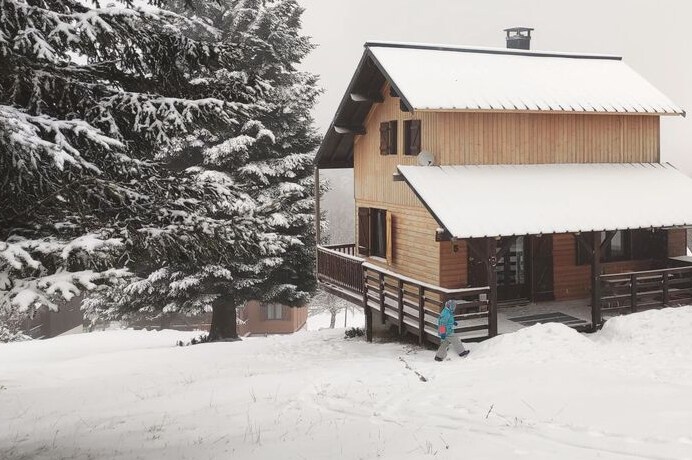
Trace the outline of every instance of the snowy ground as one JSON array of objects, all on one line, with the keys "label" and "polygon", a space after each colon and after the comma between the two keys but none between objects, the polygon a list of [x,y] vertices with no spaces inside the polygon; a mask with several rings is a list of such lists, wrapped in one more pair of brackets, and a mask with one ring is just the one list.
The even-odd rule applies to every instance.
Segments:
[{"label": "snowy ground", "polygon": [[[335,328],[339,328],[364,327],[365,319],[362,309],[358,307],[348,307],[348,311],[342,310],[336,314]],[[331,313],[327,311],[309,315],[307,321],[307,330],[312,331],[317,331],[322,329],[329,328],[331,319]]]},{"label": "snowy ground", "polygon": [[[344,341],[342,331],[302,332],[294,335],[247,339],[240,343],[211,344],[180,348],[171,344],[196,333],[120,331],[75,335],[49,340],[0,346],[0,459],[121,458],[354,459],[412,459],[429,458],[508,459],[674,459],[692,458],[692,308],[656,311],[613,319],[594,337],[583,336],[560,324],[540,325],[474,345],[470,357],[435,363],[432,352],[394,343],[368,344],[361,340]],[[424,383],[400,361],[400,357],[429,380]]]}]

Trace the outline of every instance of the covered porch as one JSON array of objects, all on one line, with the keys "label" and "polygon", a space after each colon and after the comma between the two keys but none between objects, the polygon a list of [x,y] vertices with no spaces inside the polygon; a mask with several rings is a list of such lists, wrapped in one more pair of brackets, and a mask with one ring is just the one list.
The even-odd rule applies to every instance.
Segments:
[{"label": "covered porch", "polygon": [[[449,273],[448,266],[464,272],[452,285],[436,286],[405,275],[384,259],[358,256],[360,244],[318,248],[318,277],[321,282],[364,306],[369,331],[374,319],[397,326],[402,334],[407,331],[416,334],[420,341],[437,341],[435,326],[437,315],[446,300],[457,300],[460,331],[466,339],[479,340],[540,322],[557,321],[583,331],[596,330],[612,315],[692,303],[692,269],[689,261],[672,259],[686,253],[685,231],[692,223],[692,209],[679,205],[678,196],[692,196],[692,180],[668,164],[556,164],[548,165],[399,166],[394,180],[404,181],[439,226],[432,237],[450,253],[441,254],[439,270]],[[396,238],[384,237],[395,256],[398,250]],[[626,245],[632,252],[629,259],[618,258]],[[528,261],[519,272],[520,254]],[[412,252],[409,238],[407,252]]]},{"label": "covered porch", "polygon": [[[547,300],[520,304],[502,304],[497,301],[497,282],[484,286],[460,289],[447,289],[412,279],[367,262],[362,258],[355,256],[355,244],[318,246],[318,280],[324,289],[363,307],[366,319],[366,338],[371,341],[373,322],[395,326],[402,336],[409,333],[417,337],[420,343],[439,343],[436,328],[438,313],[446,300],[454,300],[457,304],[456,320],[460,323],[456,331],[465,341],[478,341],[540,323],[558,322],[582,332],[590,332],[600,328],[610,317],[657,308],[671,307],[692,304],[692,259],[684,257],[670,258],[670,267],[651,270],[603,274],[596,270],[593,280],[595,288],[591,297],[566,300]],[[492,249],[494,239],[487,239],[485,244]]]}]

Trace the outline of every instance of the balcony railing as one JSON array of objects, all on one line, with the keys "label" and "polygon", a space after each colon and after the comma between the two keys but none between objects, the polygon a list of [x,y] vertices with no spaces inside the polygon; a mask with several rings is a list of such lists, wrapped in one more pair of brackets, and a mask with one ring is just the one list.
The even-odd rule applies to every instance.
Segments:
[{"label": "balcony railing", "polygon": [[439,313],[447,300],[455,301],[457,326],[454,331],[466,339],[483,339],[490,336],[490,321],[496,321],[497,316],[492,314],[488,300],[490,291],[488,287],[456,289],[447,289],[403,276],[366,262],[363,266],[366,292],[364,296],[367,300],[369,307],[379,311],[379,316],[382,323],[387,319],[398,325],[400,335],[408,330],[418,335],[421,344],[426,340],[439,343],[437,328]]},{"label": "balcony railing", "polygon": [[[345,291],[350,294],[350,299],[362,304],[371,325],[373,316],[383,324],[387,321],[397,326],[401,335],[408,331],[418,335],[421,344],[425,341],[438,342],[437,323],[439,312],[447,300],[454,300],[456,304],[456,318],[460,325],[455,330],[466,339],[481,339],[489,337],[491,330],[496,330],[497,315],[491,309],[489,301],[490,291],[489,287],[462,289],[447,289],[407,277],[366,262],[355,255],[356,250],[353,244],[330,245],[317,247],[318,280],[341,290],[340,295]],[[366,324],[366,332],[370,341],[372,330]]]},{"label": "balcony railing", "polygon": [[352,293],[362,294],[363,290],[363,272],[362,267],[363,259],[355,257],[355,244],[338,244],[340,245],[318,246],[317,253],[318,281],[330,284],[346,290]]},{"label": "balcony railing", "polygon": [[600,309],[602,314],[618,314],[634,312],[649,309],[692,304],[692,267],[681,267],[653,270],[604,275],[598,276],[601,287]]}]

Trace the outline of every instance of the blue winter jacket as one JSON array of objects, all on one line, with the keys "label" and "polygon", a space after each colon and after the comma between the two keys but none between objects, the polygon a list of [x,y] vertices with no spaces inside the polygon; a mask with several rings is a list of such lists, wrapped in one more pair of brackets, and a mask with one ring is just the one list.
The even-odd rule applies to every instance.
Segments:
[{"label": "blue winter jacket", "polygon": [[454,313],[455,307],[454,303],[448,301],[445,305],[439,316],[438,323],[438,332],[441,338],[444,336],[451,336],[454,332],[455,321],[454,317]]}]

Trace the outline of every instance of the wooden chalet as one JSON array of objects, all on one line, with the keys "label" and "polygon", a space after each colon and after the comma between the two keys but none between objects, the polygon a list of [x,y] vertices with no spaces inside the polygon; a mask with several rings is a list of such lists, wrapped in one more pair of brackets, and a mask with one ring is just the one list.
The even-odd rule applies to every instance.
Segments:
[{"label": "wooden chalet", "polygon": [[[683,111],[616,56],[381,42],[369,42],[315,159],[318,179],[320,169],[354,168],[356,215],[355,243],[318,247],[318,279],[325,288],[364,305],[369,340],[374,320],[417,334],[421,342],[437,340],[435,321],[442,304],[450,298],[458,302],[459,333],[468,339],[482,339],[502,332],[502,322],[526,325],[541,321],[558,321],[587,331],[597,328],[611,315],[692,302],[692,268],[685,264],[687,227],[692,226],[692,180],[660,159],[660,117],[685,115]],[[508,29],[508,37],[525,37],[528,29]]]}]

